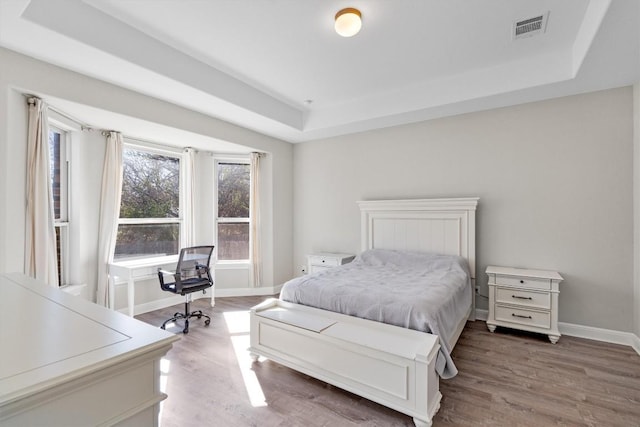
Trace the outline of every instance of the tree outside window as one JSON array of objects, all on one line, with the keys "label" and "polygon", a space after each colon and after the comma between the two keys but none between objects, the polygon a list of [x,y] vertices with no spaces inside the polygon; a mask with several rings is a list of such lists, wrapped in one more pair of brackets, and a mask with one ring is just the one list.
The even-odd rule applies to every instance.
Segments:
[{"label": "tree outside window", "polygon": [[160,256],[164,255],[177,254],[180,246],[180,158],[136,148],[124,148],[123,153],[123,183],[119,224],[114,258],[120,259],[131,257]]}]

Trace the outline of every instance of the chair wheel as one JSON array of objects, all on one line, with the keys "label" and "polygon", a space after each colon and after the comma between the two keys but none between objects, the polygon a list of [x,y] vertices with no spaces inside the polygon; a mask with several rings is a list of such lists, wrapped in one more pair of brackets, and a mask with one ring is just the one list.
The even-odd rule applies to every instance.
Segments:
[{"label": "chair wheel", "polygon": [[183,333],[186,334],[188,334],[189,331],[186,327],[184,330],[183,328]]},{"label": "chair wheel", "polygon": [[166,329],[165,325],[162,325],[160,328],[164,330]]},{"label": "chair wheel", "polygon": [[200,319],[202,318],[202,315],[197,315],[197,318]]},{"label": "chair wheel", "polygon": [[209,326],[210,322],[210,319],[206,319],[208,320],[205,320],[205,326]]}]

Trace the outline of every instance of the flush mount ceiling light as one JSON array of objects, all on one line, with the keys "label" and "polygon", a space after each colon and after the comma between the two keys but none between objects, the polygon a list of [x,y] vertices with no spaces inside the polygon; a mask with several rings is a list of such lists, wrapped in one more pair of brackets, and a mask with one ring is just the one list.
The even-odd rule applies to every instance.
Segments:
[{"label": "flush mount ceiling light", "polygon": [[361,14],[359,10],[354,8],[346,8],[339,11],[335,16],[335,30],[340,36],[347,37],[351,37],[357,34],[360,30],[362,26]]}]

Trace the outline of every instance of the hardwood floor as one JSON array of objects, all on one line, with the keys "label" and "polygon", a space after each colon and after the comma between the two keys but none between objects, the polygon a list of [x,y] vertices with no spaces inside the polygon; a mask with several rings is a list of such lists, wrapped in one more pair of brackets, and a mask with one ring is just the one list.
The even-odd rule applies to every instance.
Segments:
[{"label": "hardwood floor", "polygon": [[[563,336],[555,346],[544,336],[502,329],[490,334],[483,321],[468,322],[452,355],[460,374],[452,379],[439,381],[443,397],[440,410],[434,419],[434,426],[640,426],[640,356],[628,347]],[[412,419],[407,416],[267,360],[252,364],[245,350],[249,344],[248,309],[266,297],[216,298],[216,307],[210,308],[208,299],[196,300],[193,305],[212,315],[211,325],[205,328],[203,321],[193,320],[190,329],[168,354],[165,379],[168,398],[164,403],[161,418],[162,427],[209,426],[412,426]],[[176,306],[136,316],[140,320],[158,326],[183,306]],[[182,327],[166,328],[179,334]]]}]

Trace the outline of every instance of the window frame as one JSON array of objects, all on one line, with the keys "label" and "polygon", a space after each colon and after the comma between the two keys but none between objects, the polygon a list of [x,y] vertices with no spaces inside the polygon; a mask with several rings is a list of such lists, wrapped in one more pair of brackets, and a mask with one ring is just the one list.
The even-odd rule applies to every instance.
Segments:
[{"label": "window frame", "polygon": [[[231,155],[233,154],[217,155],[214,154],[214,180],[215,184],[213,190],[214,230],[214,240],[218,245],[218,225],[226,223],[247,223],[249,226],[249,239],[248,243],[250,248],[252,237],[252,230],[250,212],[247,218],[242,217],[230,218],[222,217],[221,219],[218,215],[218,175],[220,163],[228,163],[245,164],[249,166],[250,180],[251,183],[251,160],[249,155]],[[249,249],[249,255],[247,259],[237,260],[221,260],[216,256],[216,266],[225,269],[248,269],[251,263],[251,252]],[[250,208],[253,203],[251,195],[251,188],[249,188]]]},{"label": "window frame", "polygon": [[[71,129],[50,112],[48,118],[48,129],[50,135],[52,132],[60,134],[60,155],[59,164],[60,174],[59,178],[60,190],[60,218],[54,218],[54,228],[56,229],[59,240],[60,247],[56,255],[59,260],[59,281],[58,286],[62,287],[70,284],[70,246],[69,225],[70,221],[69,217],[70,207],[70,177],[71,141],[70,132],[74,129]],[[53,197],[53,188],[51,188],[52,194]],[[52,166],[51,161],[49,166]]]},{"label": "window frame", "polygon": [[[185,199],[186,195],[185,182],[190,178],[184,177],[185,159],[185,155],[182,149],[134,140],[130,138],[123,138],[123,155],[125,150],[134,150],[178,159],[179,163],[179,183],[178,187],[179,191],[179,217],[171,218],[118,218],[118,229],[120,225],[140,225],[179,224],[179,234],[178,249],[175,254],[164,254],[167,255],[175,255],[179,254],[180,248],[184,247],[187,234],[186,225],[184,219],[184,208],[186,204]],[[162,254],[144,255],[135,255],[119,257],[114,253],[114,261],[135,260],[141,260],[163,256]]]}]

